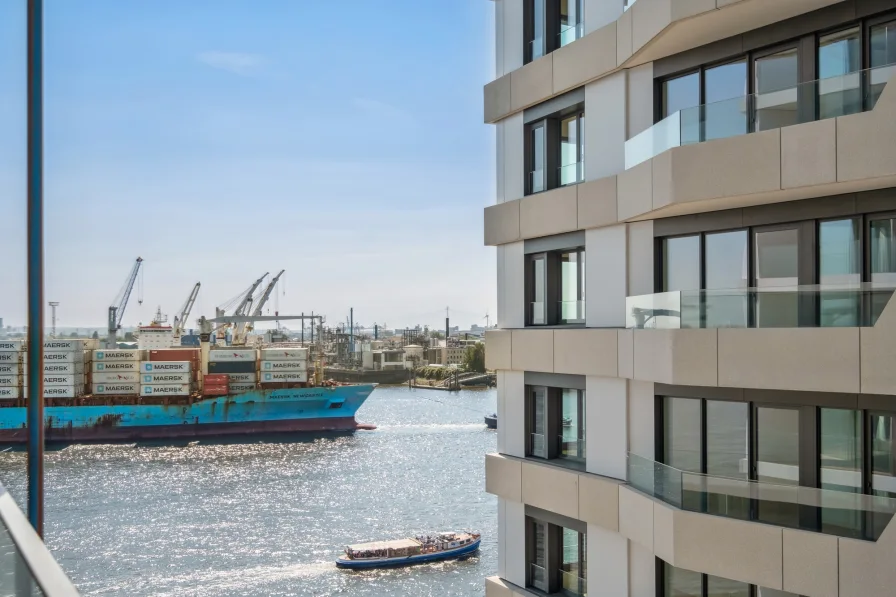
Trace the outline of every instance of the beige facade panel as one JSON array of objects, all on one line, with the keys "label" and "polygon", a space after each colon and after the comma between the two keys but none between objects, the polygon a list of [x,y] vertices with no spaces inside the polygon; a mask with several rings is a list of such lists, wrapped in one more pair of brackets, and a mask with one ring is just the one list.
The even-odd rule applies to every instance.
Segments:
[{"label": "beige facade panel", "polygon": [[553,372],[558,373],[599,376],[604,377],[618,377],[617,333],[616,329],[579,329],[563,330],[554,330],[554,345]]},{"label": "beige facade panel", "polygon": [[553,358],[554,354],[554,330],[527,329],[523,330],[512,330],[511,353],[511,359],[512,369],[520,371],[553,372],[554,368]]},{"label": "beige facade panel", "polygon": [[647,0],[643,2],[636,2],[629,10],[632,14],[632,44],[633,54],[637,52],[652,40],[671,24],[672,6],[675,0]]},{"label": "beige facade panel", "polygon": [[717,9],[717,0],[673,0],[670,7],[671,13],[671,22],[675,22],[681,20]]},{"label": "beige facade panel", "polygon": [[[892,153],[896,140],[896,111],[888,104],[884,106],[878,106],[874,111],[837,118],[837,181],[842,182],[896,176],[896,163]],[[894,91],[893,80],[887,86],[888,91]]]},{"label": "beige facade panel", "polygon": [[838,539],[839,567],[839,597],[863,597],[893,595],[896,581],[896,527],[892,522],[885,530],[876,543],[842,538]]},{"label": "beige facade panel", "polygon": [[509,201],[484,208],[484,244],[489,247],[512,242],[520,239],[520,215],[521,201]]},{"label": "beige facade panel", "polygon": [[783,585],[782,528],[768,525],[688,512],[676,511],[674,519],[674,565],[680,567],[766,587],[781,590]]},{"label": "beige facade panel", "polygon": [[718,385],[717,370],[717,329],[686,329],[684,330],[633,330],[634,346],[634,379],[638,380],[680,385],[713,386]]},{"label": "beige facade panel", "polygon": [[611,176],[592,181],[584,182],[576,186],[578,206],[577,215],[577,229],[587,229],[613,225],[617,223],[617,176]]},{"label": "beige facade panel", "polygon": [[629,10],[624,12],[616,22],[617,28],[617,48],[616,52],[617,64],[623,64],[632,56],[633,50],[633,27],[632,12]]},{"label": "beige facade panel", "polygon": [[619,531],[619,489],[622,483],[612,479],[589,474],[581,474],[578,479],[579,497],[579,511],[576,518],[585,522],[598,525],[608,530]]},{"label": "beige facade panel", "polygon": [[764,329],[718,329],[718,381],[720,386],[727,387],[856,393],[860,391],[860,328],[768,328]]},{"label": "beige facade panel", "polygon": [[672,565],[675,565],[674,545],[674,522],[676,511],[667,505],[658,501],[654,501],[653,515],[654,519],[654,551],[655,555]]},{"label": "beige facade panel", "polygon": [[524,197],[519,203],[519,230],[521,238],[534,238],[577,230],[577,185],[571,185]]},{"label": "beige facade panel", "polygon": [[573,472],[548,464],[537,464],[530,462],[522,462],[522,501],[527,504],[575,519],[579,513],[579,502],[578,475]]},{"label": "beige facade panel", "polygon": [[486,479],[486,492],[508,500],[518,502],[522,501],[522,461],[518,459],[508,458],[498,454],[488,454],[485,461]]},{"label": "beige facade panel", "polygon": [[485,332],[486,357],[486,368],[490,370],[506,369],[512,369],[512,354],[511,350],[512,342],[512,332],[509,330],[489,330]]},{"label": "beige facade panel", "polygon": [[624,171],[617,175],[617,216],[620,221],[625,221],[650,212],[653,208],[653,163],[657,160],[649,160]]},{"label": "beige facade panel", "polygon": [[781,129],[781,187],[785,189],[829,184],[837,181],[837,119],[829,119]]},{"label": "beige facade panel", "polygon": [[619,329],[617,335],[618,376],[627,379],[634,379],[634,330],[626,329]]},{"label": "beige facade panel", "polygon": [[623,484],[619,489],[619,532],[627,538],[652,551],[654,550],[654,530],[653,525],[654,515],[653,510],[654,504],[653,500]]},{"label": "beige facade panel", "polygon": [[496,122],[505,117],[511,113],[511,80],[509,75],[499,78],[487,84],[484,88],[484,118],[485,122]]},{"label": "beige facade panel", "polygon": [[540,102],[552,95],[553,87],[553,52],[529,63],[510,73],[511,110],[515,112]]},{"label": "beige facade panel", "polygon": [[868,394],[896,394],[896,347],[896,300],[892,297],[873,328],[860,328],[861,362],[861,392]]},{"label": "beige facade panel", "polygon": [[558,94],[582,85],[584,81],[592,80],[616,68],[616,23],[614,22],[585,36],[574,43],[569,44],[553,52],[553,94]]},{"label": "beige facade panel", "polygon": [[513,597],[514,593],[510,584],[497,576],[486,578],[486,597]]},{"label": "beige facade panel", "polygon": [[800,595],[810,595],[814,597],[838,597],[838,537],[784,528],[783,533],[783,590]]}]

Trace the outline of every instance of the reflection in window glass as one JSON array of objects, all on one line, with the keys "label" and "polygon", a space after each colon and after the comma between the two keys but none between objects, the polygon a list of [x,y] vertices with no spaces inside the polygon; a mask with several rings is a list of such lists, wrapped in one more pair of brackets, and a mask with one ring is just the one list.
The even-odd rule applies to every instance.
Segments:
[{"label": "reflection in window glass", "polygon": [[561,286],[560,291],[561,295],[560,302],[560,317],[562,322],[572,322],[585,319],[581,301],[581,290],[582,286],[581,273],[583,269],[580,257],[584,252],[578,251],[572,251],[560,254],[560,278]]},{"label": "reflection in window glass", "polygon": [[[861,273],[862,263],[859,219],[849,219],[821,222],[819,226],[819,263],[820,283],[823,288],[820,294],[820,324],[825,327],[854,327],[859,325],[860,302],[861,298],[859,294],[848,289],[857,287],[861,282]],[[843,291],[837,292],[836,287],[844,287]]]},{"label": "reflection in window glass", "polygon": [[702,469],[701,445],[702,441],[701,428],[701,402],[697,399],[666,397],[664,401],[664,464],[681,470],[700,473]]},{"label": "reflection in window glass", "polygon": [[[870,224],[870,258],[871,280],[873,284],[891,288],[896,286],[896,218],[873,220]],[[890,300],[891,294],[887,291],[872,293],[872,318],[871,325],[875,324],[877,319]]]},{"label": "reflection in window glass", "polygon": [[705,289],[716,291],[705,293],[704,307],[706,326],[711,328],[728,327],[746,327],[747,323],[748,251],[748,233],[744,230],[721,233],[707,234],[705,238],[706,257],[705,262]]},{"label": "reflection in window glass", "polygon": [[705,73],[705,99],[703,140],[708,140],[746,134],[748,130],[748,117],[745,98],[747,94],[747,62],[742,60],[707,69]]},{"label": "reflection in window glass", "polygon": [[664,239],[663,256],[663,291],[696,290],[700,289],[700,236],[689,236]]},{"label": "reflection in window glass", "polygon": [[534,60],[544,55],[545,49],[544,39],[545,27],[545,0],[533,0],[533,40],[531,43],[531,59]]},{"label": "reflection in window glass", "polygon": [[750,585],[745,583],[710,575],[707,575],[707,597],[750,597]]},{"label": "reflection in window glass", "polygon": [[823,119],[861,112],[863,108],[861,79],[858,75],[846,76],[851,73],[857,73],[861,67],[861,47],[859,26],[850,29],[822,36],[819,41],[818,59],[819,75],[818,89],[819,105],[819,116]]},{"label": "reflection in window glass", "polygon": [[798,61],[796,49],[789,49],[772,55],[754,60],[755,76],[756,104],[755,125],[757,131],[779,128],[799,123],[797,107]]},{"label": "reflection in window glass", "polygon": [[532,145],[532,161],[533,167],[531,183],[531,192],[535,193],[545,190],[545,126],[539,126],[532,129],[531,133],[532,137],[531,141]]},{"label": "reflection in window glass", "polygon": [[756,327],[798,327],[798,293],[797,295],[799,253],[798,249],[799,233],[796,228],[787,229],[756,232],[754,237],[755,253],[755,285],[760,291],[756,298]]},{"label": "reflection in window glass", "polygon": [[530,391],[531,409],[531,416],[529,446],[529,455],[535,456],[541,458],[548,458],[546,441],[547,421],[547,388],[543,387],[532,387]]},{"label": "reflection in window glass", "polygon": [[[757,480],[763,483],[794,486],[799,484],[799,409],[756,407],[757,467]],[[759,519],[765,522],[782,526],[795,526],[799,519],[798,500],[792,499],[787,501],[760,500],[757,505]]]},{"label": "reflection in window glass", "polygon": [[696,572],[674,567],[664,562],[664,572],[663,576],[664,584],[664,597],[702,597],[702,582],[703,578],[701,574]]},{"label": "reflection in window glass", "polygon": [[534,287],[532,310],[532,325],[544,325],[546,321],[546,261],[544,257],[533,258],[533,289]]},{"label": "reflection in window glass", "polygon": [[[821,488],[862,494],[862,418],[861,411],[844,409],[835,409],[821,408],[820,413],[820,448]],[[822,513],[823,532],[831,532],[846,536],[850,531],[857,532],[861,529],[862,515],[860,510],[823,508]]]},{"label": "reflection in window glass", "polygon": [[583,585],[579,579],[586,579],[585,560],[585,536],[571,529],[563,528],[562,533],[562,553],[561,576],[562,585],[564,589],[574,594],[584,594]]},{"label": "reflection in window glass", "polygon": [[582,33],[582,0],[560,0],[560,29],[558,46],[561,47],[576,40]]},{"label": "reflection in window glass", "polygon": [[576,389],[563,389],[561,399],[561,416],[562,430],[560,440],[560,457],[582,460],[585,458],[585,409],[584,392]]},{"label": "reflection in window glass", "polygon": [[[709,400],[706,403],[706,474],[731,479],[747,479],[749,471],[748,460],[748,450],[749,438],[748,431],[749,407],[746,403]],[[708,513],[743,519],[749,518],[749,500],[739,497],[736,492],[728,491],[732,484],[726,481],[724,490],[714,491],[710,485],[706,503]]]},{"label": "reflection in window glass", "polygon": [[700,115],[700,73],[693,73],[688,75],[665,81],[663,85],[663,118],[668,117],[680,111],[680,140],[682,145],[701,142],[700,124],[701,120]]},{"label": "reflection in window glass", "polygon": [[582,181],[583,175],[582,163],[584,159],[584,152],[583,115],[575,115],[560,121],[560,169],[559,176],[561,185],[572,184]]},{"label": "reflection in window glass", "polygon": [[[887,83],[896,71],[896,21],[872,27],[870,33],[870,67],[875,70],[870,73],[870,103],[869,108],[873,108]],[[891,68],[883,68],[889,65]]]},{"label": "reflection in window glass", "polygon": [[548,591],[548,581],[546,568],[547,564],[547,524],[543,522],[537,521],[530,519],[530,529],[532,533],[532,559],[530,562],[528,573],[528,579],[529,585],[544,591]]}]

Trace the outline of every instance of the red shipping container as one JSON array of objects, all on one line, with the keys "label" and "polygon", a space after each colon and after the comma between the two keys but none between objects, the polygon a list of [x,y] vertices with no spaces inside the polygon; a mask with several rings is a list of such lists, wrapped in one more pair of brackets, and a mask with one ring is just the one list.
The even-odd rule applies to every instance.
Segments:
[{"label": "red shipping container", "polygon": [[206,385],[227,385],[229,381],[229,374],[208,374],[204,376],[204,380]]},{"label": "red shipping container", "polygon": [[206,385],[203,389],[203,394],[207,396],[224,396],[229,393],[229,389],[227,385]]},{"label": "red shipping container", "polygon": [[200,350],[189,348],[187,349],[158,349],[149,351],[149,361],[185,361],[198,362],[200,357]]}]

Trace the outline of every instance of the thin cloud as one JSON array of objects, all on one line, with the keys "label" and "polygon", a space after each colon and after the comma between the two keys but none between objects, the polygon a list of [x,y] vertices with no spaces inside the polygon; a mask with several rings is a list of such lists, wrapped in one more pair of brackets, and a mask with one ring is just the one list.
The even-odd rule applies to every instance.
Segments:
[{"label": "thin cloud", "polygon": [[210,67],[226,71],[242,76],[250,76],[258,73],[264,63],[263,57],[255,54],[232,52],[209,51],[198,54],[196,58],[198,61]]}]

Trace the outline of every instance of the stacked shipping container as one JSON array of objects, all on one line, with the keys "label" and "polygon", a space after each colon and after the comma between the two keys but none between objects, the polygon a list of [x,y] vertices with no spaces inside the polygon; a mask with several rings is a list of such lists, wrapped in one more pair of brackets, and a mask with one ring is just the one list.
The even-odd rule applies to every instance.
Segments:
[{"label": "stacked shipping container", "polygon": [[94,395],[134,396],[139,395],[139,364],[142,351],[135,349],[114,349],[110,350],[92,350],[93,360],[91,370],[91,390]]},{"label": "stacked shipping container", "polygon": [[140,366],[140,396],[184,396],[192,394],[195,388],[196,377],[199,370],[199,351],[195,349],[168,348],[147,351],[148,360],[143,361]]},{"label": "stacked shipping container", "polygon": [[228,393],[233,394],[248,392],[256,389],[258,380],[257,362],[258,352],[255,348],[223,348],[211,350],[209,354],[209,376],[219,374],[226,374]]},{"label": "stacked shipping container", "polygon": [[[43,371],[44,398],[74,398],[83,395],[85,386],[85,353],[83,340],[46,340],[43,345],[44,366]],[[28,385],[27,376],[28,372],[27,345],[24,340],[0,341],[0,399],[28,398]]]},{"label": "stacked shipping container", "polygon": [[308,381],[308,360],[309,352],[307,348],[267,348],[261,350],[261,359],[259,365],[260,380],[262,384],[270,384]]}]

